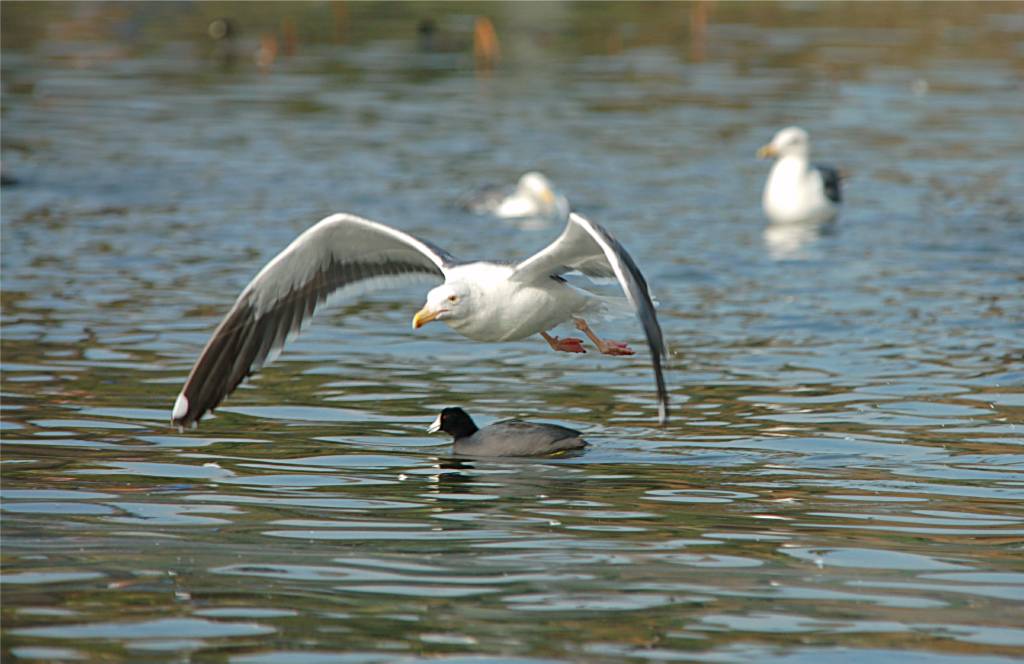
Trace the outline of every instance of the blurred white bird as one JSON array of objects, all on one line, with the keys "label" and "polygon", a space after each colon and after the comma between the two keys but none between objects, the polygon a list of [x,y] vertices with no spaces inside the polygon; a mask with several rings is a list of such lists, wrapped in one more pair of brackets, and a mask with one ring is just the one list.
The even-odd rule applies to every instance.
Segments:
[{"label": "blurred white bird", "polygon": [[527,228],[532,228],[564,223],[567,219],[570,211],[569,200],[555,190],[548,178],[539,172],[530,171],[520,177],[514,191],[507,195],[499,189],[490,189],[475,197],[465,205],[469,210],[478,214],[491,214],[497,217],[514,221],[517,225]]},{"label": "blurred white bird", "polygon": [[758,158],[776,158],[765,186],[762,202],[764,212],[772,224],[801,224],[807,226],[824,227],[832,223],[837,217],[841,200],[839,171],[831,167],[813,164],[809,161],[810,151],[810,141],[807,131],[793,125],[777,132],[770,143],[759,149]]}]

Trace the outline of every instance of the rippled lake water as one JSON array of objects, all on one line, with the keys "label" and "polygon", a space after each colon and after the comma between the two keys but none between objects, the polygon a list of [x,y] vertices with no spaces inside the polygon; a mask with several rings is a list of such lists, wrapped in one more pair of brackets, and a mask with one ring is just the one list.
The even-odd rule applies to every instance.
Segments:
[{"label": "rippled lake water", "polygon": [[[3,165],[2,223],[3,661],[460,662],[1000,662],[1024,657],[1024,102],[1024,15],[1019,4],[417,5],[4,4]],[[296,234],[331,211],[351,211],[410,230],[464,257],[516,258],[545,245],[559,228],[524,229],[471,215],[456,205],[465,193],[536,168],[547,173],[582,212],[610,228],[632,252],[652,283],[671,350],[672,423],[659,428],[648,359],[552,354],[540,339],[500,345],[468,343],[443,326],[409,330],[425,290],[415,287],[328,311],[274,364],[197,430],[180,434],[167,424],[174,397],[210,332],[249,278]],[[848,172],[839,232],[806,242],[767,244],[758,200],[768,167],[753,152],[787,123],[809,128],[819,158]],[[548,461],[452,460],[444,440],[423,432],[441,407],[460,404],[484,421],[518,415],[580,428],[595,445],[581,457]],[[492,15],[503,57],[492,73],[476,69],[467,40],[475,11]],[[240,12],[235,46],[209,42],[205,26],[226,11]],[[251,59],[263,32],[280,35],[277,56],[261,73]],[[415,22],[434,11],[439,31],[430,51],[417,49]],[[641,347],[639,327],[624,319],[602,328]]]}]

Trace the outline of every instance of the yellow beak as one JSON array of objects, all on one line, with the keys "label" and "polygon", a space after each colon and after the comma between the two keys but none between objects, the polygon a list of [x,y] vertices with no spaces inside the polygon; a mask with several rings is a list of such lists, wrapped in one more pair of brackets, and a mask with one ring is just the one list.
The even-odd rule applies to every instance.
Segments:
[{"label": "yellow beak", "polygon": [[431,310],[428,306],[425,306],[415,314],[412,323],[413,329],[417,329],[434,320],[441,314],[447,311],[446,309]]},{"label": "yellow beak", "polygon": [[760,148],[757,152],[757,157],[762,159],[769,158],[777,156],[777,152],[770,144],[766,144]]}]

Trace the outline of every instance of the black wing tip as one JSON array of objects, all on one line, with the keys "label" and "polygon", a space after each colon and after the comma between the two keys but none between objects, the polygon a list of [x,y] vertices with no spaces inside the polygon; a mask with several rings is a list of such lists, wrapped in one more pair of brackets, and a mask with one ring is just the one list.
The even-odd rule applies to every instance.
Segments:
[{"label": "black wing tip", "polygon": [[659,358],[655,358],[654,364],[655,384],[657,397],[658,413],[658,422],[660,426],[664,426],[668,424],[669,420],[669,394],[664,377],[664,372]]},{"label": "black wing tip", "polygon": [[649,307],[649,317],[640,311],[639,315],[654,361],[656,381],[658,393],[658,424],[664,426],[669,422],[668,409],[669,402],[661,365],[663,358],[668,358],[668,351],[649,291],[646,279],[638,266],[628,251],[606,228],[572,210],[569,215],[569,224],[576,223],[589,225],[606,242],[624,263],[627,270],[640,287],[641,292]]},{"label": "black wing tip", "polygon": [[205,411],[204,409],[198,412],[192,409],[192,405],[189,399],[183,391],[178,396],[172,409],[171,424],[177,428],[181,433],[187,428],[195,428]]},{"label": "black wing tip", "polygon": [[179,433],[183,433],[187,430],[193,430],[197,428],[201,420],[208,414],[212,416],[222,400],[218,400],[217,403],[211,404],[209,402],[199,403],[189,398],[184,391],[178,395],[172,412],[170,424],[178,429]]}]

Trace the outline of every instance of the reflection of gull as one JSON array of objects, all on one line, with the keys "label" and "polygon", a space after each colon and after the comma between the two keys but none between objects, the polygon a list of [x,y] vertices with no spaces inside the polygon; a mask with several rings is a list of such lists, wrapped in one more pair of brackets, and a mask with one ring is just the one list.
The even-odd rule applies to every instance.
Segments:
[{"label": "reflection of gull", "polygon": [[758,157],[777,157],[768,178],[763,195],[763,210],[773,224],[801,224],[819,226],[831,223],[837,216],[841,198],[838,172],[833,168],[811,164],[809,160],[810,144],[808,133],[799,127],[787,127],[776,134],[770,143],[758,151]]},{"label": "reflection of gull", "polygon": [[770,256],[776,260],[801,260],[810,258],[811,253],[807,250],[820,238],[821,230],[816,226],[808,226],[797,224],[770,224],[764,230],[763,237]]},{"label": "reflection of gull", "polygon": [[569,203],[566,197],[556,192],[547,177],[536,171],[526,173],[519,178],[515,191],[506,197],[494,190],[486,192],[468,205],[470,210],[479,214],[492,214],[500,218],[515,220],[526,226],[545,226],[548,222],[563,223],[570,212]]},{"label": "reflection of gull", "polygon": [[426,303],[413,317],[413,328],[441,319],[463,336],[480,341],[515,341],[539,333],[555,351],[584,352],[581,339],[552,337],[546,331],[570,319],[604,354],[621,355],[634,353],[624,344],[598,338],[582,318],[609,310],[609,300],[570,284],[559,275],[575,271],[594,277],[615,277],[644,328],[656,379],[660,422],[667,421],[667,394],[660,364],[666,348],[644,278],[626,250],[604,228],[572,213],[562,234],[544,249],[518,264],[487,262],[459,262],[442,249],[389,226],[346,214],[335,214],[310,227],[264,267],[246,287],[204,348],[174,405],[171,422],[182,427],[196,423],[205,412],[214,408],[285,343],[330,295],[349,295],[412,281],[444,281],[428,293]]}]

